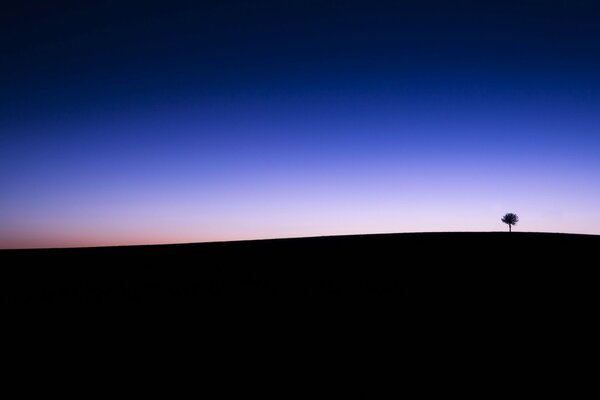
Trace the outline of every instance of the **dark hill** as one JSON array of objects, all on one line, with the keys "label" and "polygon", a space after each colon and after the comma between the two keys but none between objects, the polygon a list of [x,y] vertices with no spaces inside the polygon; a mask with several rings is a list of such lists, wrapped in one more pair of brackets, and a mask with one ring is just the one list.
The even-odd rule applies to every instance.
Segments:
[{"label": "dark hill", "polygon": [[256,300],[301,302],[316,299],[334,299],[360,302],[367,299],[423,303],[440,301],[446,304],[485,299],[494,302],[534,301],[541,296],[555,300],[562,296],[584,296],[595,268],[595,258],[600,247],[600,236],[585,235],[526,233],[424,233],[420,234],[389,234],[169,245],[65,249],[11,250],[0,251],[2,292],[6,301],[18,304],[26,303],[74,305],[157,304],[193,305],[198,302],[218,301],[247,303]]},{"label": "dark hill", "polygon": [[[600,236],[520,233],[423,233],[332,237],[196,244],[104,248],[0,251],[2,294],[14,319],[3,313],[4,331],[13,335],[3,343],[17,351],[16,361],[48,360],[43,374],[56,369],[56,360],[68,359],[77,375],[89,376],[89,366],[102,370],[96,375],[101,382],[90,387],[104,387],[107,371],[119,370],[127,382],[133,371],[143,371],[139,387],[152,387],[145,373],[158,373],[157,381],[172,367],[196,383],[199,365],[210,371],[198,373],[208,381],[228,381],[217,389],[248,391],[248,386],[231,383],[254,372],[262,379],[248,379],[262,391],[297,367],[296,383],[283,384],[288,392],[307,386],[307,375],[321,376],[339,393],[340,388],[355,393],[355,383],[371,372],[405,393],[412,384],[416,393],[509,393],[538,392],[542,386],[555,393],[573,393],[580,377],[592,374],[580,357],[586,357],[595,340],[596,255],[600,245]],[[33,358],[23,357],[24,348],[34,352]],[[336,372],[345,379],[332,382]]]}]

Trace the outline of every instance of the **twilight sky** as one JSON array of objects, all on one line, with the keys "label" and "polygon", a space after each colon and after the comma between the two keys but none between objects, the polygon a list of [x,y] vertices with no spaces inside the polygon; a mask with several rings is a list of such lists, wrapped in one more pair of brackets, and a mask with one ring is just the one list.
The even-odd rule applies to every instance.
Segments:
[{"label": "twilight sky", "polygon": [[187,242],[385,232],[506,230],[499,218],[508,211],[521,216],[517,230],[600,234],[600,6],[597,1],[431,1],[309,1],[39,1],[18,1],[0,13],[0,248],[75,246]]}]

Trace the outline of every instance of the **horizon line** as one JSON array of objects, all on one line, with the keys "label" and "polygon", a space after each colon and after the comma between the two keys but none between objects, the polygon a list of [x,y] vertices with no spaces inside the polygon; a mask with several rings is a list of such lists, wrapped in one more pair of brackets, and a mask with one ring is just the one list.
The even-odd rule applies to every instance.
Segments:
[{"label": "horizon line", "polygon": [[584,233],[536,231],[516,231],[512,232],[495,230],[493,231],[418,231],[396,232],[363,233],[345,234],[332,234],[304,236],[292,236],[245,239],[204,241],[192,242],[177,242],[155,243],[104,245],[92,246],[75,246],[53,247],[34,247],[12,248],[0,248],[0,251],[16,251],[39,250],[81,249],[108,249],[121,248],[144,247],[173,246],[181,246],[203,244],[221,244],[230,243],[253,242],[276,241],[306,239],[330,238],[339,237],[372,236],[395,235],[443,234],[482,234],[486,233],[527,234],[567,235],[574,236],[596,236],[600,237],[600,234]]}]

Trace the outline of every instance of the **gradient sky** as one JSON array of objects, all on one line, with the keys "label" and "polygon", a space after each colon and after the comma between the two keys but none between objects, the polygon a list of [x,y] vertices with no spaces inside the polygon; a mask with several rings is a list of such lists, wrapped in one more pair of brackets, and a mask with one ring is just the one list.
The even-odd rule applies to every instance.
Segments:
[{"label": "gradient sky", "polygon": [[247,1],[20,1],[0,13],[0,248],[75,246],[187,242],[385,232],[506,230],[500,219],[505,212],[516,212],[521,220],[516,230],[600,234],[600,6],[597,1]]}]

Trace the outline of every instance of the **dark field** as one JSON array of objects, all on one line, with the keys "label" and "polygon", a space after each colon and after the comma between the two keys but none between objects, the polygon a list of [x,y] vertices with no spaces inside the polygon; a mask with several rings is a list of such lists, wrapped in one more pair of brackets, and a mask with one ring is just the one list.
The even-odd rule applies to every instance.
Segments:
[{"label": "dark field", "polygon": [[[600,246],[599,236],[519,233],[424,233],[312,238],[201,244],[53,250],[0,251],[2,295],[5,301],[5,331],[13,335],[4,341],[19,355],[14,359],[31,366],[22,352],[34,353],[35,360],[47,360],[40,366],[42,375],[55,369],[55,360],[68,360],[75,376],[86,377],[87,369],[78,370],[78,365],[120,371],[130,385],[130,371],[162,375],[173,369],[196,380],[195,366],[205,368],[201,376],[210,381],[227,380],[218,390],[230,393],[275,390],[280,379],[286,391],[306,390],[321,381],[352,396],[357,394],[354,379],[332,380],[332,374],[363,379],[375,368],[378,379],[402,383],[394,389],[406,392],[410,386],[420,394],[447,393],[537,393],[541,390],[573,395],[592,374],[588,366],[597,310],[596,254]],[[254,372],[266,380],[248,379],[250,386],[235,383]],[[367,385],[367,394],[380,387]],[[316,374],[320,377],[305,378],[305,373]],[[288,367],[300,371],[290,376]],[[151,387],[146,379],[139,387]]]},{"label": "dark field", "polygon": [[600,248],[600,236],[581,235],[519,233],[425,233],[421,234],[389,234],[195,244],[96,248],[0,251],[2,295],[7,302],[16,306],[34,304],[40,307],[119,306],[135,305],[159,307],[191,307],[212,304],[216,307],[237,304],[241,307],[256,301],[274,306],[324,300],[339,301],[343,304],[386,301],[386,306],[443,307],[451,305],[478,307],[519,304],[523,307],[562,302],[574,305],[578,299],[584,301],[595,278],[597,253]]}]

